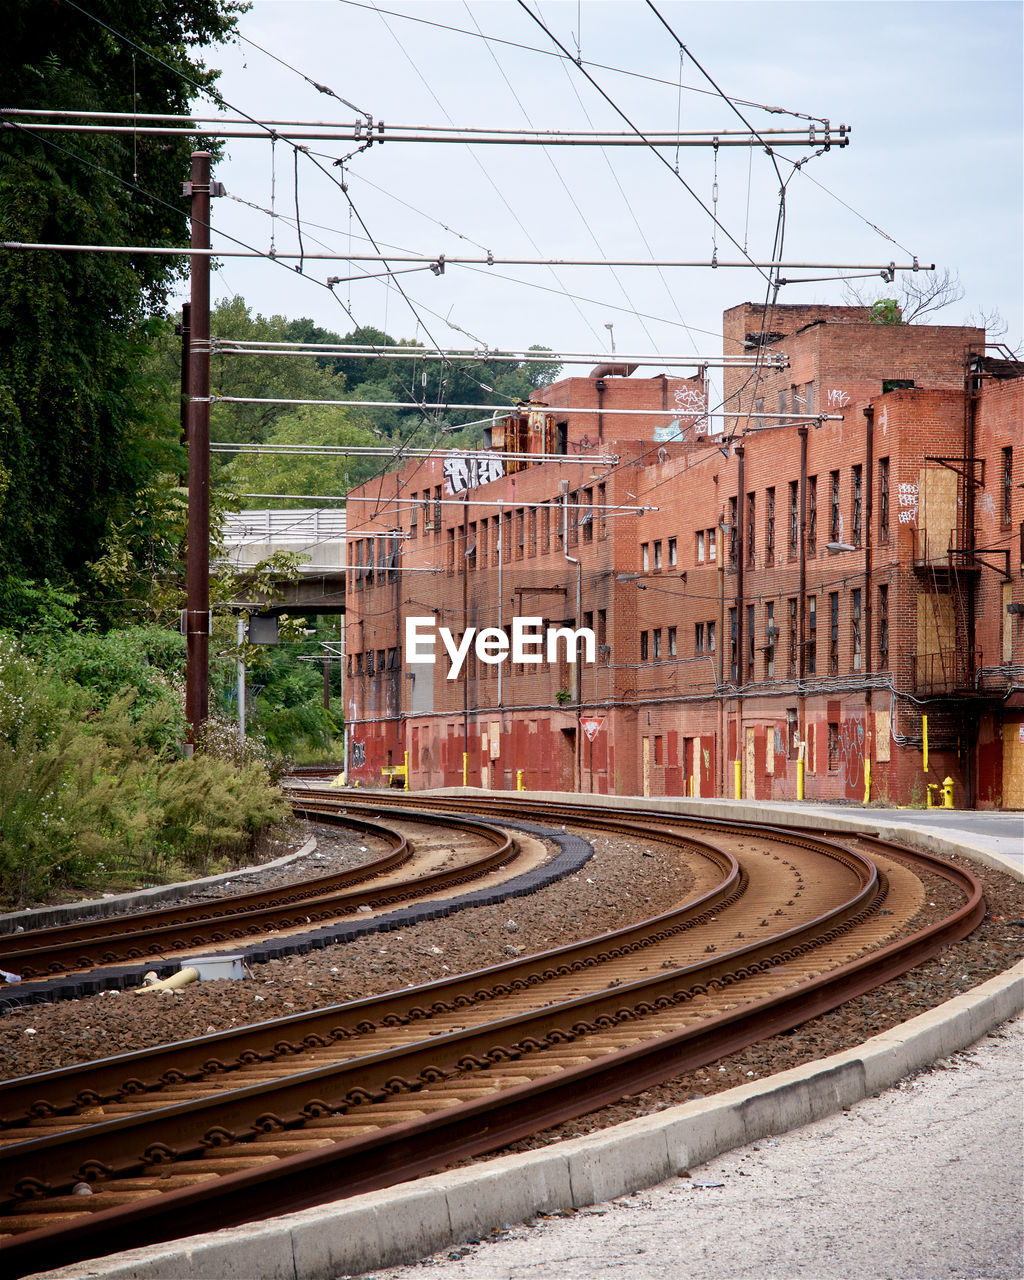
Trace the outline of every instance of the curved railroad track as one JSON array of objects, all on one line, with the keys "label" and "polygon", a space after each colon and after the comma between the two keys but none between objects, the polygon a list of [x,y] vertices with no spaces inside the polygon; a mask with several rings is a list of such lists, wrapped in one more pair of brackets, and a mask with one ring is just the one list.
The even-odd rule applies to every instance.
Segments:
[{"label": "curved railroad track", "polygon": [[440,869],[432,869],[437,859],[433,850],[418,856],[416,841],[382,823],[337,813],[339,806],[320,805],[316,812],[296,803],[295,815],[384,838],[391,847],[384,855],[358,867],[282,887],[259,889],[212,900],[80,921],[22,932],[0,934],[0,967],[16,971],[24,982],[193,951],[247,942],[270,933],[283,934],[353,917],[362,909],[380,910],[401,903],[453,890],[515,863],[518,851],[513,839],[495,827],[453,817],[446,828],[452,837],[462,837],[466,845]]},{"label": "curved railroad track", "polygon": [[[971,931],[985,913],[979,884],[967,870],[870,837],[844,840],[767,827],[532,803],[509,806],[507,817],[542,817],[662,841],[686,856],[696,887],[688,901],[669,912],[589,940],[448,980],[0,1085],[0,1253],[10,1276],[173,1236],[185,1222],[190,1233],[288,1211],[397,1182],[502,1145],[665,1080],[816,1015],[898,974]],[[924,902],[921,876],[940,876],[959,891],[960,906],[918,930],[910,926]],[[393,798],[348,795],[342,803],[384,812]],[[310,795],[304,803],[311,815],[330,801]],[[446,796],[436,802],[447,810],[471,808]],[[496,821],[494,799],[481,802]]]}]

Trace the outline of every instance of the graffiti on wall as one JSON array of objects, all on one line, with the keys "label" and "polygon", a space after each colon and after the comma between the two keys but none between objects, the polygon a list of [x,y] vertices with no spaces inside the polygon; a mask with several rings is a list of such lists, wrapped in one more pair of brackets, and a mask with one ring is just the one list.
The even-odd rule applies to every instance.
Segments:
[{"label": "graffiti on wall", "polygon": [[844,390],[833,388],[828,391],[827,401],[829,409],[844,409],[850,405],[851,398],[848,392]]},{"label": "graffiti on wall", "polygon": [[839,726],[839,745],[838,767],[840,779],[848,796],[856,795],[863,786],[865,751],[865,727],[863,719],[849,719],[841,722]]},{"label": "graffiti on wall", "polygon": [[916,483],[901,483],[897,485],[898,521],[902,524],[913,524],[917,521],[919,488]]}]

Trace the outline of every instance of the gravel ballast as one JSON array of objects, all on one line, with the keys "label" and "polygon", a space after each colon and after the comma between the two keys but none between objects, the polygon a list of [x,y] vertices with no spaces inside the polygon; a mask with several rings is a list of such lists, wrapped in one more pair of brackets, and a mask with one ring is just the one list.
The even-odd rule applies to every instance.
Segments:
[{"label": "gravel ballast", "polygon": [[[643,841],[593,833],[594,856],[580,871],[527,897],[417,924],[398,933],[370,935],[347,944],[254,966],[247,980],[206,982],[152,998],[112,992],[57,1004],[17,1009],[0,1017],[0,1070],[7,1079],[282,1016],[467,972],[591,936],[670,909],[688,896],[692,882],[678,851],[651,838]],[[985,888],[988,914],[974,934],[904,976],[794,1030],[510,1148],[521,1150],[654,1112],[690,1098],[709,1095],[852,1046],[1005,970],[1024,954],[1024,884],[1001,872],[974,867]],[[348,835],[324,828],[324,843],[314,874],[324,874],[325,844]],[[342,856],[370,857],[363,839]]]}]

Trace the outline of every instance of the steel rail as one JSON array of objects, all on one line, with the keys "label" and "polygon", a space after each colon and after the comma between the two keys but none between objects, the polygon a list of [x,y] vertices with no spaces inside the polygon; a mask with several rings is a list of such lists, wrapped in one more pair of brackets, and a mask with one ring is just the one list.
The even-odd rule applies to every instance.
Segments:
[{"label": "steel rail", "polygon": [[[745,889],[745,877],[733,854],[683,836],[678,842],[710,862],[721,875],[717,885],[678,908],[579,943],[571,943],[521,959],[399,991],[236,1028],[181,1043],[166,1045],[0,1083],[0,1132],[39,1116],[72,1114],[81,1107],[164,1087],[170,1078],[200,1079],[203,1074],[229,1072],[254,1060],[269,1061],[281,1053],[300,1053],[313,1040],[338,1041],[392,1022],[421,1021],[472,1002],[494,999],[497,986],[534,985],[545,971],[563,973],[611,959],[636,947],[699,926],[738,899]],[[611,824],[603,829],[621,831],[623,826]]]},{"label": "steel rail", "polygon": [[218,1132],[259,1131],[260,1121],[272,1113],[285,1128],[300,1122],[314,1104],[325,1112],[357,1105],[375,1094],[411,1091],[428,1082],[431,1074],[448,1069],[438,1063],[481,1059],[503,1040],[514,1047],[551,1036],[553,1023],[567,1041],[583,1020],[595,1025],[626,1010],[634,1017],[637,1007],[658,1008],[666,1001],[678,1003],[713,985],[729,985],[774,963],[783,963],[835,937],[884,901],[886,889],[871,861],[849,850],[822,848],[822,852],[854,873],[858,888],[833,909],[805,923],[706,960],[657,975],[443,1035],[415,1040],[409,1045],[306,1070],[281,1078],[91,1124],[84,1130],[50,1134],[0,1147],[0,1181],[9,1188],[24,1178],[73,1184],[78,1178],[75,1165],[83,1159],[106,1166],[113,1174],[127,1174],[145,1169],[145,1153],[159,1146],[178,1151],[181,1157],[201,1156],[211,1132],[201,1119],[215,1120]]},{"label": "steel rail", "polygon": [[[18,969],[23,979],[72,972],[214,943],[230,942],[324,922],[354,913],[362,904],[377,908],[425,896],[482,877],[516,857],[515,843],[505,834],[487,825],[452,817],[460,830],[477,836],[490,847],[487,853],[457,867],[432,873],[399,883],[374,888],[364,883],[408,863],[414,855],[404,836],[394,851],[365,868],[324,879],[343,882],[332,890],[314,881],[289,890],[263,890],[198,906],[193,904],[130,916],[49,928],[0,938],[0,959]],[[346,825],[349,819],[325,811],[318,813],[318,820]],[[398,834],[379,826],[378,832],[394,837]],[[362,882],[365,887],[346,890],[344,886]],[[376,824],[355,824],[365,831]]]},{"label": "steel rail", "polygon": [[[294,1209],[402,1180],[454,1159],[481,1153],[711,1060],[764,1035],[789,1027],[901,972],[972,930],[985,912],[979,884],[969,872],[899,846],[895,854],[960,885],[967,901],[948,918],[829,973],[685,1029],[504,1091],[491,1098],[461,1103],[442,1113],[397,1126],[384,1133],[339,1141],[328,1148],[273,1160],[273,1167],[226,1174],[203,1187],[169,1191],[146,1201],[146,1207],[101,1209],[64,1228],[49,1227],[12,1238],[4,1250],[5,1260],[20,1275],[27,1266],[47,1266],[143,1242],[174,1237],[183,1210],[192,1231]],[[262,1119],[268,1125],[298,1126],[310,1115],[348,1109],[397,1092],[424,1087],[443,1042],[460,1054],[459,1070],[487,1072],[509,1052],[483,1048],[499,1029],[521,1035],[512,1045],[513,1057],[531,1052],[530,1027],[548,1027],[541,1040],[569,1042],[593,1029],[571,1019],[583,1010],[583,999],[414,1045],[404,1061],[405,1073],[419,1064],[420,1077],[387,1075],[396,1064],[395,1050],[361,1059],[362,1081],[338,1104],[308,1094],[312,1086],[335,1097],[354,1063],[333,1067],[335,1083],[326,1091],[333,1069],[302,1075],[307,1102],[295,1111],[303,1090],[293,1076],[280,1096],[293,1111]],[[591,1019],[631,1018],[658,988],[686,1001],[702,985],[701,974],[709,974],[711,986],[729,985],[764,963],[781,963],[801,942],[792,929],[776,961],[756,956],[781,940],[772,939],[661,978],[606,991],[586,1005]],[[238,1091],[234,1104],[243,1120],[257,1103],[250,1091]],[[849,865],[871,866],[853,850],[832,851]],[[851,927],[858,913],[851,898],[847,923],[832,928]],[[876,879],[872,888],[875,906],[885,888]],[[869,872],[856,898],[871,892]],[[33,1145],[38,1158],[49,1148],[38,1140]],[[568,1025],[550,1029],[553,1014]],[[630,814],[635,835],[636,819],[653,816]],[[688,976],[690,988],[675,989]]]}]

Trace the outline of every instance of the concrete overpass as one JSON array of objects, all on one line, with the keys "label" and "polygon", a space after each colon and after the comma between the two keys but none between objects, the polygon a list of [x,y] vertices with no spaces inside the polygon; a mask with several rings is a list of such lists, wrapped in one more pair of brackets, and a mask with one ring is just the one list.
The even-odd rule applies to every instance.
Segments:
[{"label": "concrete overpass", "polygon": [[258,595],[250,595],[243,603],[260,604],[262,613],[273,614],[305,612],[323,614],[345,614],[346,514],[343,509],[318,509],[248,510],[226,516],[223,539],[225,554],[220,563],[236,567],[240,574],[277,552],[290,552],[308,558],[300,565],[298,581],[282,583],[272,602]]}]

